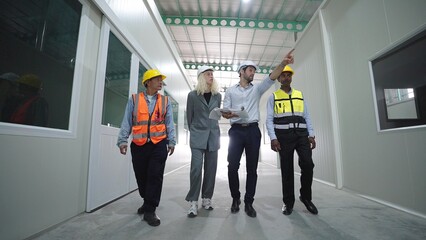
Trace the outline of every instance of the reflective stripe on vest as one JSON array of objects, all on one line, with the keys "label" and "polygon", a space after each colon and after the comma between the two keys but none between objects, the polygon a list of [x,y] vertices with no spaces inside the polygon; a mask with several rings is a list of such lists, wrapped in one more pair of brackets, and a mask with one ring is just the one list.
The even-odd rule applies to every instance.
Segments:
[{"label": "reflective stripe on vest", "polygon": [[167,136],[165,120],[166,114],[166,110],[168,98],[160,94],[157,94],[157,98],[155,106],[153,112],[149,115],[149,108],[147,103],[145,99],[144,93],[140,92],[142,93],[132,95],[134,103],[134,107],[132,119],[132,127],[133,141],[135,144],[140,146],[145,144],[146,142],[151,141],[155,144],[166,138]]},{"label": "reflective stripe on vest", "polygon": [[307,125],[303,123],[298,123],[296,124],[274,124],[274,128],[277,129],[283,129],[300,128],[307,128]]},{"label": "reflective stripe on vest", "polygon": [[282,90],[280,89],[274,92],[274,128],[278,129],[307,128],[305,120],[303,116],[304,112],[304,107],[303,96],[302,92],[294,89],[293,88],[291,96]]}]

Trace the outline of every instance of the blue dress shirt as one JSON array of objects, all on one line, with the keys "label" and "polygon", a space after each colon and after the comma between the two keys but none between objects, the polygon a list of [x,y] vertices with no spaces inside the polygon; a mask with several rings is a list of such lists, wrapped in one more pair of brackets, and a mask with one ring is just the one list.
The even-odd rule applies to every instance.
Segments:
[{"label": "blue dress shirt", "polygon": [[248,113],[248,118],[237,118],[239,117],[231,118],[230,121],[231,125],[235,123],[249,123],[258,122],[260,118],[259,105],[260,100],[262,95],[273,85],[275,81],[270,79],[269,74],[262,82],[254,85],[250,83],[247,87],[243,87],[237,84],[228,88],[225,94],[223,104],[223,108],[239,110],[246,110]]}]

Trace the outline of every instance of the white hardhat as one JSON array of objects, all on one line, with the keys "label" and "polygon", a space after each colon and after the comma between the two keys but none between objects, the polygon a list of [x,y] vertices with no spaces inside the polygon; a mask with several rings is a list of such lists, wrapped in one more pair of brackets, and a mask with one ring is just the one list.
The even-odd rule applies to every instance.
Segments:
[{"label": "white hardhat", "polygon": [[256,71],[258,68],[256,64],[252,61],[248,60],[249,61],[245,61],[241,62],[241,63],[238,68],[237,71],[238,72],[240,72],[241,69],[247,67],[247,66],[251,66],[255,68]]},{"label": "white hardhat", "polygon": [[11,82],[15,82],[19,77],[17,74],[10,72],[6,73],[5,73],[1,75],[0,74],[0,79],[2,79],[7,80]]},{"label": "white hardhat", "polygon": [[198,68],[197,77],[202,73],[209,70],[214,71],[213,67],[204,65]]}]

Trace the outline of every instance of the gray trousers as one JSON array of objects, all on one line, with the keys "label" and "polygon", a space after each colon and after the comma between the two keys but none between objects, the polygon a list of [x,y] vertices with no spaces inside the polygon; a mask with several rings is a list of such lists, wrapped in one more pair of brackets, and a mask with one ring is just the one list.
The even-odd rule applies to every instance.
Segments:
[{"label": "gray trousers", "polygon": [[[200,193],[201,186],[202,184],[202,198],[212,198],[214,190],[217,166],[218,151],[214,151],[210,152],[203,149],[199,149],[191,148],[192,157],[191,158],[190,183],[190,189],[185,199],[187,201],[198,201]],[[204,167],[203,182],[202,179],[203,161],[204,163]]]}]

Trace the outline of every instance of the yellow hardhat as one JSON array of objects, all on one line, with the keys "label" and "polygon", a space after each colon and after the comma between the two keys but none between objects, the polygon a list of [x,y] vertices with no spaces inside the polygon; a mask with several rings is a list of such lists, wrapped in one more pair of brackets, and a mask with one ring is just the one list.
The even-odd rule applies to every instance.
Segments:
[{"label": "yellow hardhat", "polygon": [[162,76],[161,77],[163,81],[166,77],[165,75],[161,74],[159,70],[155,69],[150,69],[146,71],[143,76],[142,83],[143,84],[148,80],[158,76]]},{"label": "yellow hardhat", "polygon": [[283,70],[282,72],[290,72],[293,76],[294,74],[294,72],[292,68],[288,65],[286,65]]},{"label": "yellow hardhat", "polygon": [[42,82],[41,81],[36,75],[32,74],[27,74],[22,76],[16,81],[21,84],[22,84],[38,89],[42,88],[41,87]]}]

